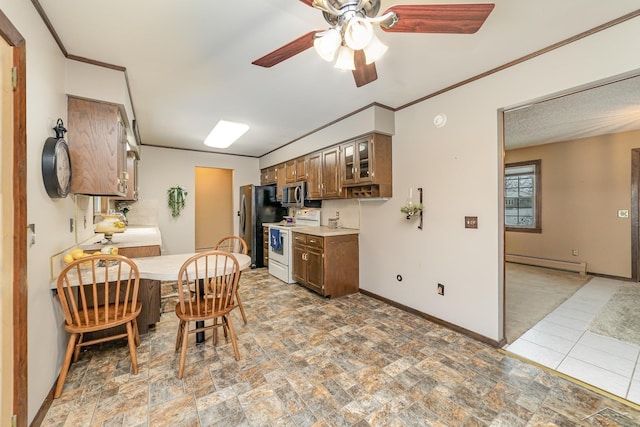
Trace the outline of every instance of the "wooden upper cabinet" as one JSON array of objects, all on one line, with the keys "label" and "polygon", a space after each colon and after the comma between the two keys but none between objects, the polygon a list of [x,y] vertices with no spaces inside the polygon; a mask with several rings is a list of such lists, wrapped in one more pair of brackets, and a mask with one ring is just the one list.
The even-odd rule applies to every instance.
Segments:
[{"label": "wooden upper cabinet", "polygon": [[276,184],[277,182],[276,170],[276,166],[272,166],[261,170],[261,185],[267,185]]},{"label": "wooden upper cabinet", "polygon": [[282,201],[283,189],[284,184],[286,181],[286,168],[284,163],[275,166],[276,183],[277,185],[276,197],[278,201]]},{"label": "wooden upper cabinet", "polygon": [[112,199],[116,200],[131,201],[137,201],[139,188],[138,187],[138,160],[136,154],[132,151],[127,152],[127,194],[124,196],[113,197]]},{"label": "wooden upper cabinet", "polygon": [[286,174],[286,183],[293,183],[307,180],[306,161],[306,157],[302,157],[287,161],[285,164]]},{"label": "wooden upper cabinet", "polygon": [[322,155],[321,151],[316,153],[313,153],[306,156],[307,193],[307,197],[312,200],[322,200]]},{"label": "wooden upper cabinet", "polygon": [[71,193],[106,196],[125,196],[127,192],[127,168],[126,131],[120,106],[115,104],[73,97],[68,97],[67,137],[71,158],[72,170]]},{"label": "wooden upper cabinet", "polygon": [[282,185],[300,181],[307,181],[307,198],[313,200],[346,198],[392,197],[392,152],[391,137],[383,134],[373,133],[345,143],[339,144],[299,158],[293,159],[275,167],[276,171],[269,172],[269,168],[262,170],[261,181],[263,185],[273,183],[266,179],[270,173],[278,177],[270,178],[278,182],[278,201],[282,196]]},{"label": "wooden upper cabinet", "polygon": [[322,199],[341,198],[345,197],[345,193],[342,191],[341,176],[341,170],[340,146],[336,146],[325,150],[322,153]]},{"label": "wooden upper cabinet", "polygon": [[380,134],[373,134],[355,140],[342,145],[341,165],[342,169],[342,186],[352,187],[347,189],[348,197],[392,197],[392,156],[391,137]]}]

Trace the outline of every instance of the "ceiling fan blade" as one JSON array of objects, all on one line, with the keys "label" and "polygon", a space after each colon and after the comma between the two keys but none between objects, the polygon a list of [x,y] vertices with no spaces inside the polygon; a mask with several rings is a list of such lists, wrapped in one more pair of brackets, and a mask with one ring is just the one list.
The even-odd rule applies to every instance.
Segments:
[{"label": "ceiling fan blade", "polygon": [[359,50],[354,52],[354,61],[356,69],[352,71],[355,82],[357,87],[363,86],[374,81],[378,79],[375,63],[366,64],[366,60],[364,52],[365,51]]},{"label": "ceiling fan blade", "polygon": [[491,3],[479,3],[475,4],[446,4],[424,5],[396,5],[388,9],[385,14],[391,11],[395,12],[398,17],[398,22],[390,28],[380,25],[383,30],[391,32],[434,33],[446,33],[469,34],[475,33],[483,24],[493,9],[495,5]]},{"label": "ceiling fan blade", "polygon": [[311,7],[313,7],[312,4],[313,0],[299,0],[302,2]]},{"label": "ceiling fan blade", "polygon": [[308,49],[314,45],[314,36],[319,30],[309,32],[287,44],[271,52],[260,58],[253,61],[252,64],[268,68],[273,66]]}]

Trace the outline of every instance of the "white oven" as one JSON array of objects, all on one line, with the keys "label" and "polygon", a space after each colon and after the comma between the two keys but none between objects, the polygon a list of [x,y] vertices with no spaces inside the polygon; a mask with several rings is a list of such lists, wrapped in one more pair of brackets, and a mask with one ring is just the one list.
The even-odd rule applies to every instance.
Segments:
[{"label": "white oven", "polygon": [[294,225],[269,225],[269,259],[268,270],[270,274],[287,283],[295,283],[293,276],[293,247],[292,230],[298,227],[320,226],[320,210],[314,209],[302,209],[296,213]]},{"label": "white oven", "polygon": [[[293,273],[289,266],[292,266],[292,257],[291,232],[290,227],[282,226],[269,226],[269,236],[270,240],[269,245],[269,273],[275,276],[286,283],[292,283],[294,282],[292,278]],[[279,247],[274,241],[274,239],[279,239]],[[277,232],[273,233],[275,229]]]}]

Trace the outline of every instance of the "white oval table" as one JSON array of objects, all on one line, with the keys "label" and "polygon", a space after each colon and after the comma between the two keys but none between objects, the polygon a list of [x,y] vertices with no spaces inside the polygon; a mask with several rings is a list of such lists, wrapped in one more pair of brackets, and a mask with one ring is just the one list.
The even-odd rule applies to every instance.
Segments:
[{"label": "white oval table", "polygon": [[[138,266],[139,274],[141,279],[159,280],[164,281],[177,280],[179,271],[185,261],[197,253],[185,253],[181,254],[164,255],[139,258],[130,258]],[[251,257],[247,255],[236,253],[231,254],[238,260],[240,271],[249,267],[251,263]],[[221,270],[218,274],[222,274]]]}]

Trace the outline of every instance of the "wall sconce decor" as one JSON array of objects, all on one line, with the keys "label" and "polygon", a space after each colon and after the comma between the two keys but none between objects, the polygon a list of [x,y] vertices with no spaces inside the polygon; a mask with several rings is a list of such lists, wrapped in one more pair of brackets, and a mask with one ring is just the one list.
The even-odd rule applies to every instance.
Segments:
[{"label": "wall sconce decor", "polygon": [[423,204],[422,189],[421,187],[417,189],[419,194],[419,203],[413,203],[412,194],[412,188],[409,189],[409,197],[406,204],[401,207],[400,211],[406,215],[406,219],[409,220],[415,216],[419,215],[420,221],[418,228],[422,230],[423,226]]}]

